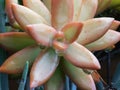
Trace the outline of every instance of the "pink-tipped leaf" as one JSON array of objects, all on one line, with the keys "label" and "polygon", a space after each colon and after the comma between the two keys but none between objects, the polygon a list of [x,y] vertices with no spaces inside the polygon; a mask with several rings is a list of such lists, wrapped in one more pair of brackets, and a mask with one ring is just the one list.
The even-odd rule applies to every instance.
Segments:
[{"label": "pink-tipped leaf", "polygon": [[62,66],[61,66],[64,71],[70,78],[77,86],[80,90],[96,90],[95,84],[93,80],[91,75],[90,74],[86,74],[81,68],[76,67],[70,63],[65,60],[62,60]]},{"label": "pink-tipped leaf", "polygon": [[2,72],[10,74],[15,74],[22,73],[23,70],[26,62],[27,60],[30,64],[31,65],[36,57],[36,55],[37,57],[40,52],[40,50],[39,46],[31,46],[29,47],[28,47],[24,49],[23,49],[16,53],[11,56],[7,59],[6,60],[2,65],[1,67],[0,65],[0,72]]},{"label": "pink-tipped leaf", "polygon": [[70,45],[69,46],[66,50],[65,52],[64,50],[64,58],[70,62],[74,65],[78,67],[90,69],[100,69],[100,65],[97,59],[91,52],[81,45],[75,42],[76,43],[73,43]]},{"label": "pink-tipped leaf", "polygon": [[55,29],[47,25],[43,24],[31,24],[33,25],[28,25],[27,27],[27,31],[32,37],[39,45],[51,46],[53,38],[54,38],[57,32]]},{"label": "pink-tipped leaf", "polygon": [[4,33],[0,33],[0,46],[1,46],[6,49],[14,52],[22,49],[28,46],[30,46],[36,43],[35,42],[28,34],[27,34],[23,32],[8,32]]},{"label": "pink-tipped leaf", "polygon": [[46,6],[45,6],[41,0],[23,0],[24,7],[25,6],[29,8],[37,13],[41,16],[44,17],[45,20],[50,24],[51,24],[51,15],[49,11]]},{"label": "pink-tipped leaf", "polygon": [[61,28],[66,24],[71,21],[72,21],[73,15],[73,0],[69,1],[70,0],[52,0],[51,15],[52,13],[52,23],[53,27],[57,28],[55,29],[60,29]]},{"label": "pink-tipped leaf", "polygon": [[81,33],[78,38],[77,41],[79,44],[85,45],[94,41],[98,39],[106,33],[113,22],[114,19],[112,18],[106,18],[108,17],[104,18],[105,17],[101,18],[98,18],[90,19],[82,23],[84,24],[84,25],[82,29]]},{"label": "pink-tipped leaf", "polygon": [[118,30],[117,29],[120,25],[120,21],[114,20],[111,26],[110,25],[110,29],[114,30]]},{"label": "pink-tipped leaf", "polygon": [[87,45],[86,44],[86,48],[87,48],[91,51],[101,50],[106,48],[109,47],[113,46],[115,44],[120,41],[120,33],[112,30],[109,30],[106,34],[99,39],[95,41],[94,42]]},{"label": "pink-tipped leaf", "polygon": [[64,33],[64,37],[65,37],[67,43],[71,43],[75,41],[78,37],[82,29],[83,24],[82,23],[74,22],[73,23],[69,23],[63,27],[61,31]]},{"label": "pink-tipped leaf", "polygon": [[35,12],[26,7],[20,5],[14,4],[12,4],[12,9],[14,16],[16,20],[23,29],[26,30],[26,25],[32,24],[43,23],[47,24],[47,23],[44,18]]},{"label": "pink-tipped leaf", "polygon": [[14,3],[18,4],[18,0],[5,0],[5,5],[6,3],[5,7],[6,13],[8,17],[9,21],[9,22],[12,26],[16,28],[20,28],[20,27],[16,21],[13,14],[11,6],[12,3]]},{"label": "pink-tipped leaf", "polygon": [[53,49],[49,49],[49,50],[44,51],[41,53],[40,54],[36,59],[32,67],[30,74],[30,88],[34,88],[38,86],[40,86],[50,79],[50,78],[53,74],[57,67],[59,62],[57,54],[55,53]]}]

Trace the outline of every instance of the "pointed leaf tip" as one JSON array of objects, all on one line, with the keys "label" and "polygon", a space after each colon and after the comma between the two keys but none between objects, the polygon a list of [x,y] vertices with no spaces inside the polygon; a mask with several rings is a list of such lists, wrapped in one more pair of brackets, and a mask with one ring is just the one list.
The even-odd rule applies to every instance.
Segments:
[{"label": "pointed leaf tip", "polygon": [[[16,20],[22,28],[26,31],[26,25],[32,24],[43,23],[48,24],[43,17],[38,14],[35,12],[24,6],[15,4],[13,2],[12,7],[13,14]],[[35,17],[34,18],[34,19],[31,18]]]},{"label": "pointed leaf tip", "polygon": [[101,68],[99,63],[97,59],[91,52],[81,45],[77,43],[72,43],[66,50],[64,53],[64,58],[70,62],[74,65],[78,67],[90,69],[100,69]]},{"label": "pointed leaf tip", "polygon": [[12,3],[14,3],[18,4],[18,0],[5,0],[5,5],[6,3],[5,7],[6,13],[8,17],[9,21],[9,22],[12,26],[16,28],[20,28],[20,27],[16,21],[13,14],[11,6]]},{"label": "pointed leaf tip", "polygon": [[[45,20],[50,24],[51,24],[51,15],[49,11],[46,6],[45,6],[41,0],[23,0],[24,7],[25,6],[29,8],[37,13],[41,16],[44,17]],[[46,1],[48,0],[44,0]]]},{"label": "pointed leaf tip", "polygon": [[101,18],[96,18],[90,19],[86,21],[83,22],[84,25],[82,29],[81,33],[78,38],[77,41],[79,44],[85,45],[90,43],[98,39],[106,33],[110,27],[114,20],[114,18],[103,17]]},{"label": "pointed leaf tip", "polygon": [[47,25],[43,24],[34,24],[30,25],[27,25],[26,29],[27,27],[27,33],[28,31],[29,35],[31,35],[33,39],[37,42],[38,45],[50,46],[52,43],[52,41],[55,36],[57,32],[55,29]]},{"label": "pointed leaf tip", "polygon": [[91,51],[93,51],[102,50],[112,46],[118,42],[120,41],[120,32],[119,32],[112,30],[108,30],[106,34],[99,39],[85,46]]},{"label": "pointed leaf tip", "polygon": [[36,57],[40,51],[40,50],[39,46],[33,45],[35,46],[31,46],[21,50],[9,57],[8,56],[8,60],[7,58],[6,60],[2,65],[0,68],[0,72],[2,72],[10,74],[17,74],[22,72],[26,61],[29,61],[30,65],[31,65]]},{"label": "pointed leaf tip", "polygon": [[78,37],[82,29],[83,24],[82,23],[74,22],[73,23],[69,23],[62,28],[62,32],[63,32],[67,43],[71,43],[75,41]]},{"label": "pointed leaf tip", "polygon": [[114,20],[111,26],[110,25],[110,29],[114,30],[118,30],[117,29],[120,25],[120,21]]}]

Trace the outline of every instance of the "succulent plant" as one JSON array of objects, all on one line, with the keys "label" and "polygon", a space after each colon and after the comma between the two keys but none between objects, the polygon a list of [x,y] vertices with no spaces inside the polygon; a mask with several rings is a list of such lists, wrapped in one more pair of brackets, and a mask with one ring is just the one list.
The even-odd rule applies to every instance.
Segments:
[{"label": "succulent plant", "polygon": [[17,0],[6,0],[6,10],[11,26],[19,28],[25,32],[8,32],[0,34],[0,45],[6,49],[15,52],[14,54],[9,57],[3,64],[0,68],[0,72],[8,73],[9,74],[14,74],[21,73],[27,60],[32,67],[30,73],[30,88],[34,88],[40,86],[44,84],[45,90],[50,90],[54,88],[56,90],[63,90],[65,81],[65,74],[69,76],[72,81],[80,88],[83,90],[96,90],[95,85],[93,80],[91,74],[88,74],[84,71],[95,70],[100,69],[100,65],[96,57],[90,52],[103,49],[110,47],[119,41],[120,41],[120,33],[111,29],[116,29],[120,25],[119,21],[114,20],[114,18],[109,18],[105,17],[99,18],[92,18],[95,16],[98,5],[98,0],[70,0],[72,1],[66,0],[43,0],[43,2],[39,0],[23,0],[23,5],[19,5]]}]

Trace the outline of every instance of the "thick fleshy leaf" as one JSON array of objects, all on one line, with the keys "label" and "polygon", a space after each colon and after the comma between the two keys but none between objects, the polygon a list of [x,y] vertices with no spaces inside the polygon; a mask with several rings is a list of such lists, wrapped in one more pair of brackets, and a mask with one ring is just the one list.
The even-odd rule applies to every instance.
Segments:
[{"label": "thick fleshy leaf", "polygon": [[45,90],[64,90],[65,80],[65,76],[61,69],[60,68],[59,66],[53,75],[47,82],[47,83],[44,84]]},{"label": "thick fleshy leaf", "polygon": [[20,28],[20,27],[16,21],[13,15],[11,7],[11,4],[14,3],[18,4],[18,0],[5,0],[5,2],[6,6],[5,6],[7,17],[8,15],[9,22],[12,26],[16,28]]},{"label": "thick fleshy leaf", "polygon": [[78,67],[90,69],[100,69],[100,65],[97,59],[91,52],[81,45],[77,43],[74,43],[70,45],[66,50],[65,52],[64,50],[64,58],[70,62],[74,65]]},{"label": "thick fleshy leaf", "polygon": [[54,40],[52,44],[54,45],[52,45],[56,51],[60,52],[66,50],[68,46],[66,43]]},{"label": "thick fleshy leaf", "polygon": [[47,25],[43,24],[31,24],[33,25],[28,25],[27,27],[27,31],[33,38],[33,40],[34,38],[36,42],[40,45],[50,46],[52,43],[52,41],[55,36],[57,32],[55,29]]},{"label": "thick fleshy leaf", "polygon": [[81,9],[78,20],[76,21],[84,21],[94,17],[97,9],[98,1],[99,0],[82,0],[82,4]]},{"label": "thick fleshy leaf", "polygon": [[51,24],[51,15],[49,11],[43,3],[42,1],[38,0],[23,0],[24,7],[25,6],[29,8],[37,13],[41,16],[44,17],[45,20],[50,24]]},{"label": "thick fleshy leaf", "polygon": [[10,74],[14,74],[21,73],[23,70],[26,62],[27,60],[30,64],[31,65],[36,57],[37,55],[38,57],[38,55],[40,51],[40,50],[39,46],[31,46],[29,47],[28,47],[19,51],[11,56],[4,62],[0,68],[0,72],[2,72]]},{"label": "thick fleshy leaf", "polygon": [[26,7],[20,5],[14,4],[12,4],[12,10],[15,18],[20,25],[25,31],[26,29],[26,25],[32,24],[43,23],[47,24],[47,23],[44,18],[35,12]]},{"label": "thick fleshy leaf", "polygon": [[42,0],[43,2],[49,10],[50,12],[51,10],[51,6],[52,0]]},{"label": "thick fleshy leaf", "polygon": [[108,29],[111,25],[114,19],[112,18],[106,18],[108,17],[104,18],[105,17],[101,18],[96,18],[88,20],[82,23],[84,24],[84,25],[80,35],[79,36],[77,40],[78,43],[84,45],[92,42],[98,39],[106,33]]},{"label": "thick fleshy leaf", "polygon": [[120,33],[112,30],[109,30],[106,34],[99,39],[95,41],[94,42],[87,45],[86,44],[86,48],[87,48],[91,51],[101,50],[106,48],[109,47],[110,47],[120,41]]},{"label": "thick fleshy leaf", "polygon": [[90,74],[86,74],[81,68],[76,67],[65,60],[62,60],[62,67],[64,71],[70,78],[78,87],[80,90],[96,90],[94,82],[91,75]]},{"label": "thick fleshy leaf", "polygon": [[73,21],[78,21],[79,17],[81,11],[82,3],[83,0],[74,0],[74,10]]},{"label": "thick fleshy leaf", "polygon": [[40,54],[36,59],[36,60],[33,65],[30,73],[30,87],[33,88],[39,86],[43,84],[51,77],[55,70],[58,65],[59,62],[58,57],[54,50],[53,49],[49,49],[41,53]]},{"label": "thick fleshy leaf", "polygon": [[83,24],[81,23],[75,22],[71,22],[73,23],[70,23],[66,25],[62,28],[62,32],[64,33],[64,37],[65,37],[67,43],[71,43],[75,41],[78,37],[81,31]]},{"label": "thick fleshy leaf", "polygon": [[23,32],[8,32],[4,33],[0,33],[0,45],[6,49],[12,51],[17,51],[22,49],[28,46],[35,44],[35,41],[27,34]]},{"label": "thick fleshy leaf", "polygon": [[117,29],[120,25],[120,21],[114,20],[111,26],[110,25],[110,29],[114,30],[118,30]]},{"label": "thick fleshy leaf", "polygon": [[52,23],[53,27],[57,28],[55,29],[60,29],[61,28],[67,23],[71,21],[73,17],[73,0],[69,1],[70,0],[52,0],[51,15],[52,13]]}]

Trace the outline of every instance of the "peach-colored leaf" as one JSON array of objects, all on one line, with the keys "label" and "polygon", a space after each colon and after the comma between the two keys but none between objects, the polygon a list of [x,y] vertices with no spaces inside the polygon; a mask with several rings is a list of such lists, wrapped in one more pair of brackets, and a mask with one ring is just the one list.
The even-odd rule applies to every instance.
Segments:
[{"label": "peach-colored leaf", "polygon": [[39,54],[40,50],[39,46],[31,46],[29,47],[28,47],[24,49],[23,49],[9,57],[2,65],[0,68],[0,72],[2,72],[10,74],[14,74],[21,73],[23,71],[25,63],[26,63],[27,60],[30,64],[31,65],[36,57],[37,55],[38,57],[38,52]]},{"label": "peach-colored leaf", "polygon": [[74,8],[73,21],[78,21],[80,14],[82,5],[82,1],[84,0],[74,0]]},{"label": "peach-colored leaf", "polygon": [[35,41],[27,34],[23,32],[8,32],[4,33],[0,33],[0,45],[6,49],[12,51],[17,51],[22,49],[28,46],[35,44]]},{"label": "peach-colored leaf", "polygon": [[73,17],[73,0],[69,1],[70,0],[52,0],[51,15],[52,13],[52,23],[53,27],[56,27],[54,28],[59,29],[67,23],[71,21]]},{"label": "peach-colored leaf", "polygon": [[86,74],[81,68],[76,67],[70,63],[65,60],[62,60],[62,66],[61,66],[64,71],[70,78],[77,86],[80,90],[96,90],[96,88],[93,80],[91,75],[90,74]]},{"label": "peach-colored leaf", "polygon": [[49,49],[49,50],[44,51],[41,53],[40,54],[36,59],[32,67],[30,74],[30,87],[33,88],[41,85],[45,83],[52,75],[57,67],[59,62],[58,57],[54,50],[53,49]]},{"label": "peach-colored leaf", "polygon": [[44,89],[47,90],[54,90],[52,89],[57,90],[64,90],[65,82],[65,76],[61,69],[59,68],[61,67],[57,67],[57,69],[53,75],[47,82],[47,83],[44,84]]},{"label": "peach-colored leaf", "polygon": [[23,0],[24,7],[25,6],[29,8],[37,13],[43,17],[44,17],[45,20],[50,24],[51,24],[51,15],[49,11],[45,5],[44,5],[42,1],[38,0]]},{"label": "peach-colored leaf", "polygon": [[81,9],[79,16],[79,19],[76,21],[84,21],[94,17],[97,9],[98,1],[99,0],[82,0],[82,4]]},{"label": "peach-colored leaf", "polygon": [[26,29],[26,25],[32,24],[43,23],[47,24],[47,23],[44,18],[35,12],[26,7],[20,5],[14,4],[12,4],[12,9],[14,16],[16,20],[25,31]]},{"label": "peach-colored leaf", "polygon": [[105,34],[111,25],[114,19],[112,18],[106,18],[108,17],[104,18],[105,17],[101,18],[98,18],[90,19],[84,22],[83,23],[84,26],[83,27],[81,33],[78,38],[77,41],[79,43],[83,45],[90,43],[98,39]]},{"label": "peach-colored leaf", "polygon": [[40,45],[50,46],[52,43],[52,41],[55,36],[57,32],[55,29],[47,25],[43,24],[31,24],[33,25],[28,25],[27,28],[27,32],[31,35],[33,39],[35,39],[36,42]]},{"label": "peach-colored leaf", "polygon": [[54,40],[52,44],[53,44],[53,48],[57,51],[63,51],[67,49],[68,45],[66,43]]},{"label": "peach-colored leaf", "polygon": [[67,43],[71,43],[75,41],[78,37],[81,31],[83,24],[81,23],[75,22],[71,22],[73,23],[69,23],[64,26],[61,31],[64,33],[64,37],[65,37]]},{"label": "peach-colored leaf", "polygon": [[110,25],[110,29],[114,30],[118,30],[117,29],[120,25],[120,21],[114,20],[111,26]]},{"label": "peach-colored leaf", "polygon": [[18,0],[5,0],[5,5],[6,3],[5,7],[6,13],[8,17],[9,21],[9,22],[12,26],[16,28],[20,28],[20,27],[16,21],[13,15],[11,8],[11,4],[14,3],[18,4]]},{"label": "peach-colored leaf", "polygon": [[91,51],[93,51],[105,49],[105,48],[110,47],[120,41],[120,33],[112,30],[109,30],[106,34],[99,39],[85,46]]},{"label": "peach-colored leaf", "polygon": [[97,59],[91,52],[81,45],[77,43],[74,43],[70,45],[69,46],[66,50],[65,52],[64,50],[64,58],[70,62],[74,65],[78,67],[90,69],[100,69],[100,65]]}]

